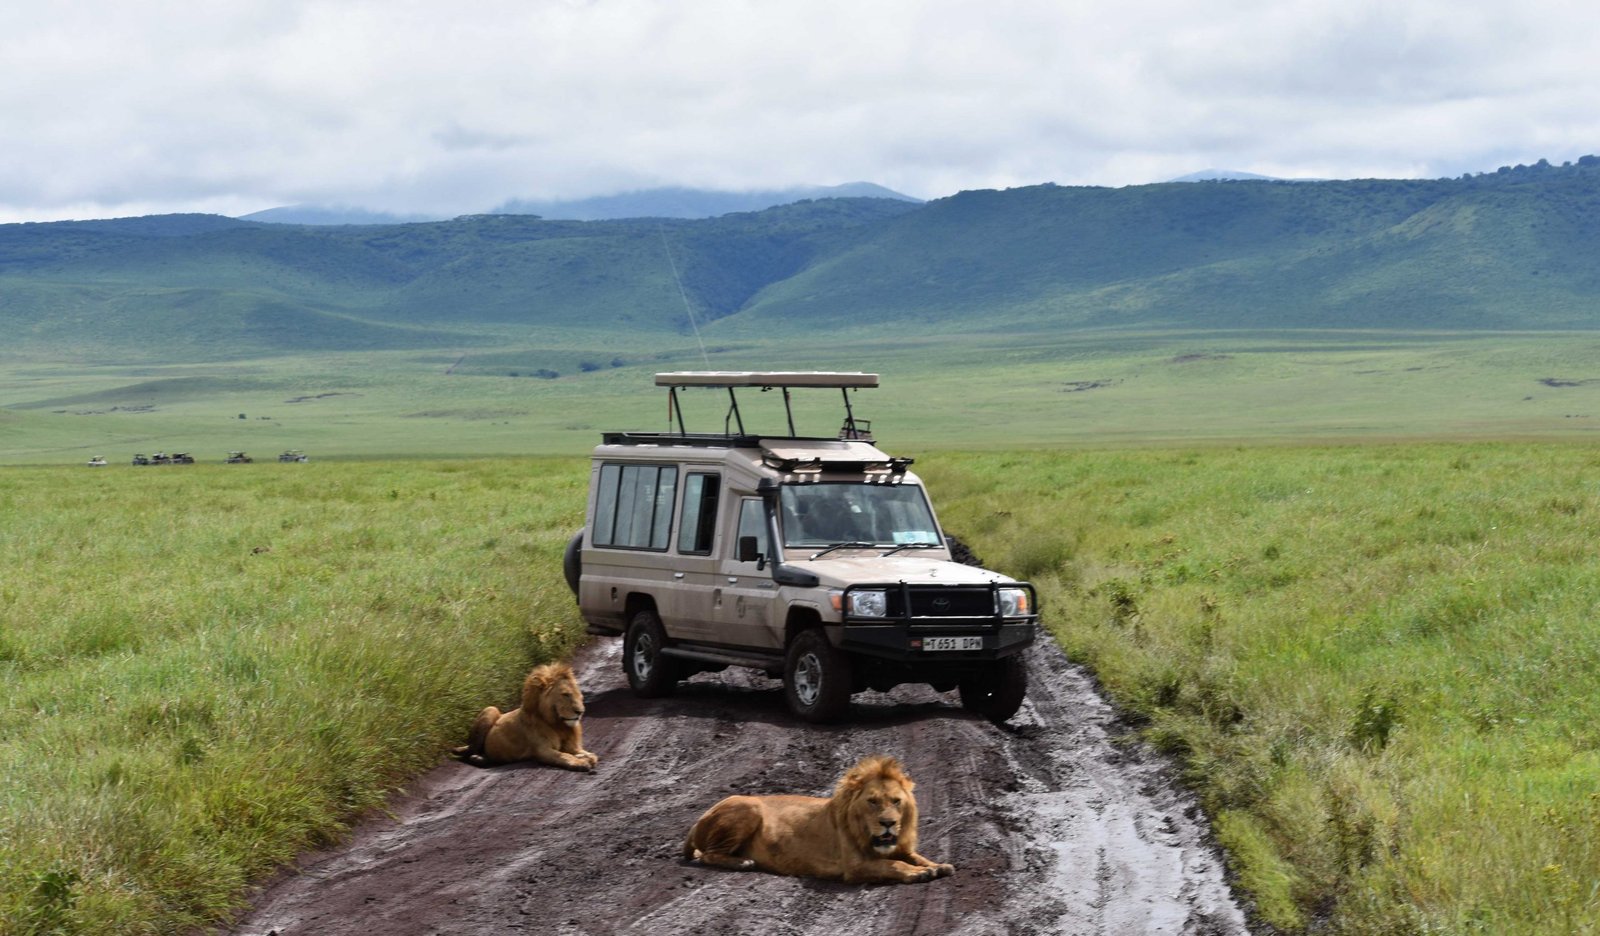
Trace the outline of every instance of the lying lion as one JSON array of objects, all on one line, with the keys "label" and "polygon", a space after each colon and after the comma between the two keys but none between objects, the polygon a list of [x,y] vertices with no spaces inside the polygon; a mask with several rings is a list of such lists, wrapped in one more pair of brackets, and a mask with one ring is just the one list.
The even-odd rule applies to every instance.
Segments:
[{"label": "lying lion", "polygon": [[953,865],[936,863],[917,853],[917,805],[912,793],[914,785],[895,758],[878,755],[864,758],[841,778],[831,798],[790,795],[766,796],[731,796],[714,805],[695,823],[683,845],[683,858],[735,870],[757,869],[785,875],[818,877],[851,883],[874,882],[918,883],[953,874]]},{"label": "lying lion", "polygon": [[532,760],[580,771],[594,770],[598,759],[596,755],[583,749],[580,721],[584,713],[583,697],[571,667],[565,663],[552,663],[535,667],[524,680],[521,707],[504,713],[494,706],[484,707],[470,730],[468,744],[453,750],[455,755],[476,766],[488,766],[524,760]]}]

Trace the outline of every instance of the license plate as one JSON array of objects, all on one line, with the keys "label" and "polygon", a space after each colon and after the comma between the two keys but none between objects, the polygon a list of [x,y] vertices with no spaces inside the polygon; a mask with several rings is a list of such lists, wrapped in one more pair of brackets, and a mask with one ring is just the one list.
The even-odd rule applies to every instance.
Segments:
[{"label": "license plate", "polygon": [[922,639],[922,649],[926,651],[978,651],[983,649],[983,638],[979,636],[967,636],[965,637],[927,637]]}]

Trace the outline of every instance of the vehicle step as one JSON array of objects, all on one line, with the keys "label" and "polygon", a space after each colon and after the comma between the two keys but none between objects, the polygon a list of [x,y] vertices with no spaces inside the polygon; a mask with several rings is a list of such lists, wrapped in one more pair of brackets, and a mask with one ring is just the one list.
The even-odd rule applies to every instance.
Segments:
[{"label": "vehicle step", "polygon": [[783,658],[776,654],[743,653],[673,646],[661,649],[662,656],[712,663],[759,668],[771,673],[781,673],[783,668]]}]

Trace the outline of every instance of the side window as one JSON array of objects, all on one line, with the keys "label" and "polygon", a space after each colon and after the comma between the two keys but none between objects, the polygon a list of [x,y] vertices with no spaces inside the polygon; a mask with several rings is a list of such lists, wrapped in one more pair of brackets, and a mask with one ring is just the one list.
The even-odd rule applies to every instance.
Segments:
[{"label": "side window", "polygon": [[677,469],[672,466],[606,464],[602,466],[598,482],[592,538],[594,545],[665,551],[670,541],[670,519],[676,489]]},{"label": "side window", "polygon": [[770,557],[771,553],[769,548],[765,515],[762,503],[759,499],[751,498],[741,500],[737,537],[755,536],[757,540],[757,550],[761,555]]},{"label": "side window", "polygon": [[688,474],[685,479],[684,496],[677,548],[679,553],[695,555],[709,555],[712,548],[720,489],[720,476],[713,474],[696,474]]}]

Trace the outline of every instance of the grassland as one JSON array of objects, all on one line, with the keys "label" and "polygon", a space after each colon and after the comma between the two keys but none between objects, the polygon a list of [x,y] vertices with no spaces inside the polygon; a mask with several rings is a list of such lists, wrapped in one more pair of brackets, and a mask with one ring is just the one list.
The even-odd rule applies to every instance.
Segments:
[{"label": "grassland", "polygon": [[[1314,331],[1165,332],[1146,331],[981,333],[964,337],[900,335],[816,344],[709,344],[703,357],[695,343],[607,351],[579,344],[550,348],[508,345],[497,350],[308,354],[216,365],[99,366],[0,361],[0,464],[79,463],[96,454],[123,465],[137,452],[185,450],[212,462],[239,448],[267,458],[286,448],[305,449],[315,458],[559,454],[587,452],[603,428],[665,428],[667,410],[651,379],[658,369],[846,369],[882,372],[883,387],[859,394],[860,415],[875,421],[887,443],[915,450],[1206,442],[1459,438],[1589,438],[1600,434],[1600,346],[1597,333]],[[687,396],[692,427],[720,428],[727,407],[719,395]],[[775,402],[758,396],[746,403],[774,427]],[[831,399],[816,432],[832,432],[838,425]]]},{"label": "grassland", "polygon": [[581,630],[558,566],[565,539],[581,522],[583,473],[576,463],[524,460],[434,463],[284,464],[103,471],[8,468],[0,482],[0,709],[0,933],[170,934],[219,918],[240,900],[244,884],[305,848],[329,841],[357,811],[380,804],[386,792],[435,762],[486,699],[509,700],[529,663],[565,653]]},{"label": "grassland", "polygon": [[[1600,698],[1592,691],[1600,660],[1600,565],[1591,542],[1600,508],[1600,450],[1587,443],[1205,446],[936,453],[918,459],[948,528],[970,541],[990,564],[1040,584],[1049,628],[1152,740],[1180,758],[1259,911],[1278,927],[1342,933],[1582,933],[1600,928]],[[584,470],[581,458],[348,462],[156,469],[15,467],[0,470],[0,683],[0,932],[167,933],[225,914],[253,875],[339,833],[350,817],[441,756],[485,698],[510,698],[527,663],[566,652],[580,629],[558,570],[561,545],[580,519]]]},{"label": "grassland", "polygon": [[1584,933],[1600,927],[1600,698],[1593,689],[1600,662],[1600,562],[1592,545],[1600,503],[1600,451],[1591,446],[1483,443],[1325,448],[1248,448],[945,457],[923,472],[944,492],[944,523],[978,541],[988,563],[1040,582],[1050,628],[1156,742],[1183,759],[1248,890],[1267,919],[1290,931],[1314,925],[1339,933]]}]

